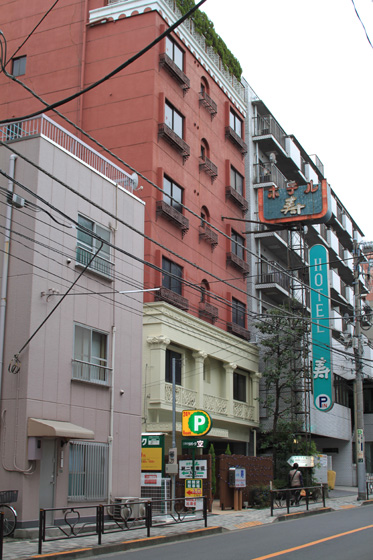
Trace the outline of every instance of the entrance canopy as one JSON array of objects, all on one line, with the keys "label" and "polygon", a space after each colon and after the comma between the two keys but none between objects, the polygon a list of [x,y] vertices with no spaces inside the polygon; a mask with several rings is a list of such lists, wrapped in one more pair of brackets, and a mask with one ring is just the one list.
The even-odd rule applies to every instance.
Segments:
[{"label": "entrance canopy", "polygon": [[28,436],[41,437],[59,437],[69,439],[94,439],[94,432],[82,427],[69,422],[52,420],[29,418],[28,421]]}]

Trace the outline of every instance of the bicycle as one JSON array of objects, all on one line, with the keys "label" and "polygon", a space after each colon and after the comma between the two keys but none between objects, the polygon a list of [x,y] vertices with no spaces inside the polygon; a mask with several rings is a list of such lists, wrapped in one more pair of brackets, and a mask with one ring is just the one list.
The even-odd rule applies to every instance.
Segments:
[{"label": "bicycle", "polygon": [[17,521],[17,513],[15,509],[11,506],[9,504],[17,501],[18,497],[18,490],[11,490],[7,491],[0,491],[0,513],[3,513],[3,537],[11,536],[15,529]]}]

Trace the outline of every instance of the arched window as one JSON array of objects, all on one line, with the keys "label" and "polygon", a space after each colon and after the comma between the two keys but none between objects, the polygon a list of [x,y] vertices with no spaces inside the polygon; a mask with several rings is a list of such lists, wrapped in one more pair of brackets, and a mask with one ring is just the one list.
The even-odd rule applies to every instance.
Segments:
[{"label": "arched window", "polygon": [[209,146],[207,141],[203,138],[201,141],[201,151],[200,156],[202,161],[205,161],[209,156]]},{"label": "arched window", "polygon": [[202,280],[200,288],[201,292],[201,302],[206,303],[208,303],[210,298],[209,296],[210,288],[209,284],[206,279]]},{"label": "arched window", "polygon": [[203,96],[204,93],[209,94],[209,86],[208,82],[205,77],[202,77],[201,80],[201,87],[200,91]]},{"label": "arched window", "polygon": [[210,223],[210,215],[208,210],[206,206],[202,206],[201,211],[201,226],[204,227],[206,226],[206,222]]}]

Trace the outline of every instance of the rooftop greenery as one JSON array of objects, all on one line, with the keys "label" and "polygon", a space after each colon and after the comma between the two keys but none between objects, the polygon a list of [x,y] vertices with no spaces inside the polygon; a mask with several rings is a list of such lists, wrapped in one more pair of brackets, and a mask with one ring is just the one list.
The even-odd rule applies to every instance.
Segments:
[{"label": "rooftop greenery", "polygon": [[[208,46],[211,46],[220,57],[222,61],[224,68],[236,77],[239,81],[241,80],[242,70],[240,63],[234,56],[220,36],[215,31],[213,22],[210,20],[204,12],[197,10],[192,16],[196,31],[204,37]],[[195,0],[176,0],[176,3],[183,15],[188,12],[191,8],[195,6]]]}]

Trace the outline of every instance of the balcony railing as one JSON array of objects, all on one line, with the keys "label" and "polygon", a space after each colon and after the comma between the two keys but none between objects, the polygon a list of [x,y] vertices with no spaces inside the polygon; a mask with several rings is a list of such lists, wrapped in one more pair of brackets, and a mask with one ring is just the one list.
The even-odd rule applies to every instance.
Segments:
[{"label": "balcony railing", "polygon": [[187,311],[189,307],[189,303],[187,299],[179,294],[165,287],[161,287],[159,291],[155,292],[155,299],[158,301],[163,301],[183,310]]},{"label": "balcony railing", "polygon": [[200,302],[199,305],[199,315],[200,317],[205,319],[209,319],[213,322],[215,322],[218,318],[218,308],[211,304],[207,302]]},{"label": "balcony railing", "polygon": [[115,183],[132,192],[135,186],[137,179],[136,174],[130,175],[107,159],[45,115],[38,117],[1,126],[0,129],[0,139],[4,142],[18,141],[27,138],[40,136],[51,141],[63,149],[89,167]]},{"label": "balcony railing", "polygon": [[231,265],[239,270],[245,275],[249,274],[250,268],[249,269],[249,264],[244,260],[236,255],[236,254],[232,252],[228,252],[226,260],[227,264]]},{"label": "balcony railing", "polygon": [[276,284],[278,285],[288,292],[289,292],[290,288],[290,276],[280,271],[273,271],[275,272],[261,273],[258,277],[257,284]]},{"label": "balcony railing", "polygon": [[248,150],[247,145],[241,137],[229,126],[228,125],[225,129],[225,137],[230,140],[233,145],[241,152],[242,156],[246,154]]},{"label": "balcony railing", "polygon": [[213,396],[204,394],[203,401],[203,409],[211,413],[227,415],[228,409],[228,399]]},{"label": "balcony railing", "polygon": [[227,323],[227,329],[230,333],[235,335],[248,341],[251,337],[250,332],[245,328],[237,324],[232,322],[233,323]]},{"label": "balcony railing", "polygon": [[165,202],[166,201],[160,200],[162,201],[157,201],[156,206],[156,212],[157,216],[161,216],[171,222],[182,231],[183,237],[189,229],[189,220],[180,212],[175,208]]},{"label": "balcony railing", "polygon": [[189,158],[190,154],[190,148],[188,144],[165,123],[160,123],[158,126],[158,134],[159,138],[162,138],[170,144],[176,151],[182,155],[184,162]]},{"label": "balcony railing", "polygon": [[[175,391],[175,396],[176,404],[182,406],[192,407],[196,407],[197,397],[197,392],[183,387],[176,384]],[[165,399],[167,403],[172,403],[172,390],[173,388],[171,383],[165,383]]]},{"label": "balcony railing", "polygon": [[109,386],[111,368],[106,367],[95,364],[74,359],[72,362],[72,379],[102,385]]},{"label": "balcony railing", "polygon": [[288,181],[278,168],[272,163],[267,163],[265,164],[255,164],[256,171],[255,176],[255,183],[258,184],[274,183],[277,187],[282,188],[286,188]]},{"label": "balcony railing", "polygon": [[255,407],[242,402],[237,401],[233,401],[233,415],[238,418],[251,421],[255,421]]},{"label": "balcony railing", "polygon": [[286,150],[285,141],[286,133],[272,116],[273,115],[266,115],[264,116],[260,115],[254,118],[254,137],[267,136],[273,136],[283,149]]},{"label": "balcony railing", "polygon": [[209,159],[206,157],[200,157],[199,169],[204,172],[211,177],[211,181],[213,184],[214,180],[218,177],[218,169],[216,165]]},{"label": "balcony railing", "polygon": [[218,233],[213,230],[205,224],[200,226],[199,227],[199,239],[203,239],[204,240],[212,246],[212,249],[216,248],[215,247],[218,243]]},{"label": "balcony railing", "polygon": [[243,213],[246,213],[248,210],[248,203],[246,200],[237,190],[230,186],[226,186],[225,195],[226,193],[226,200],[230,200],[235,204],[240,207]]},{"label": "balcony railing", "polygon": [[204,107],[211,115],[211,119],[213,119],[217,113],[217,104],[212,99],[205,91],[201,91],[199,95],[199,101],[200,105]]},{"label": "balcony railing", "polygon": [[160,67],[165,69],[178,83],[182,89],[184,94],[190,89],[190,80],[186,75],[176,64],[166,53],[161,53],[159,61]]},{"label": "balcony railing", "polygon": [[[113,273],[114,264],[108,260],[97,255],[90,265],[88,269],[109,279],[112,279]],[[80,242],[76,249],[76,264],[84,267],[88,264],[92,257],[95,252],[92,248],[88,246],[83,246]]]}]

